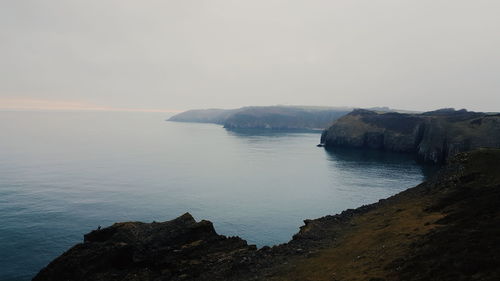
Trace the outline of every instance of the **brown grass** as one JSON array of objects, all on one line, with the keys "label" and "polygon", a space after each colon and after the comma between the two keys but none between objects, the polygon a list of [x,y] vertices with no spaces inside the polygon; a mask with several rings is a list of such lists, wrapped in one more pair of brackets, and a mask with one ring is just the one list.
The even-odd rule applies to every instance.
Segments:
[{"label": "brown grass", "polygon": [[345,281],[368,280],[372,278],[383,278],[387,280],[395,280],[395,272],[399,269],[389,266],[396,260],[402,258],[409,248],[411,243],[437,226],[435,222],[444,216],[444,214],[427,212],[422,209],[427,205],[425,199],[417,200],[408,199],[389,206],[378,208],[367,213],[356,217],[351,221],[351,225],[334,244],[320,251],[312,257],[295,259],[287,267],[282,270],[280,276],[275,276],[273,280],[304,280],[319,281],[326,280],[330,281],[339,280]]}]

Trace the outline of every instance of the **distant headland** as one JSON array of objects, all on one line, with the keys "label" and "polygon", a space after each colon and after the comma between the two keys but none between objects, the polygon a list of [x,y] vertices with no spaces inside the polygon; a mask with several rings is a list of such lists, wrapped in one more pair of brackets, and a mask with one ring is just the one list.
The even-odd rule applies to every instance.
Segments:
[{"label": "distant headland", "polygon": [[352,108],[342,107],[297,106],[250,106],[237,109],[207,109],[191,110],[175,115],[168,121],[187,122],[214,123],[223,125],[226,129],[261,129],[284,130],[307,129],[323,129],[331,125],[333,121],[352,111]]},{"label": "distant headland", "polygon": [[[287,106],[278,105],[274,106],[251,106],[234,109],[199,109],[189,110],[175,115],[168,119],[168,121],[185,122],[210,123],[219,124],[228,129],[264,129],[279,130],[324,129],[329,127],[336,120],[352,111],[355,108],[349,107],[304,106]],[[405,112],[407,111],[394,110],[387,107],[377,107],[369,109],[374,110],[388,112]]]}]

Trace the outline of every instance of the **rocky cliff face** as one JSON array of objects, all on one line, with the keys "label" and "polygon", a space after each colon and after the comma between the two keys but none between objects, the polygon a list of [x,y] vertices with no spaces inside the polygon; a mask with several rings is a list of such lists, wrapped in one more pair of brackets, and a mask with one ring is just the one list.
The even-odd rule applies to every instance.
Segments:
[{"label": "rocky cliff face", "polygon": [[313,220],[307,220],[290,242],[270,248],[257,249],[236,237],[230,238],[216,234],[211,223],[207,221],[196,222],[188,213],[172,221],[160,223],[119,223],[107,228],[92,231],[84,237],[84,242],[75,246],[49,264],[33,280],[38,281],[81,280],[272,280],[351,281],[355,280],[404,281],[431,280],[441,281],[472,280],[500,280],[500,174],[500,150],[482,149],[453,157],[449,164],[430,180],[389,198],[374,204]]},{"label": "rocky cliff face", "polygon": [[422,160],[436,163],[443,162],[448,158],[460,152],[466,151],[481,147],[500,147],[500,115],[471,112],[461,110],[445,109],[421,114],[382,113],[366,110],[356,110],[337,120],[322,136],[321,142],[327,147],[341,146],[378,149],[391,151],[415,153]]}]

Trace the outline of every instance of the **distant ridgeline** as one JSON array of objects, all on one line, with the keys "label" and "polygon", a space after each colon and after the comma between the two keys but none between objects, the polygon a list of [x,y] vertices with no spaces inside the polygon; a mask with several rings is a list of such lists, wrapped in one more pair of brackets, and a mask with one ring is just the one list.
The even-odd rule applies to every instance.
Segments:
[{"label": "distant ridgeline", "polygon": [[229,129],[273,129],[282,130],[305,129],[323,129],[328,127],[337,119],[350,112],[352,108],[337,107],[293,106],[253,106],[237,109],[232,109],[228,110],[220,109],[213,109],[191,110],[178,114],[168,119],[170,121],[211,123],[220,124]]},{"label": "distant ridgeline", "polygon": [[384,113],[362,109],[358,109],[337,120],[331,127],[323,132],[320,142],[326,147],[352,147],[359,148],[363,147],[391,151],[416,153],[419,159],[429,162],[439,163],[460,152],[467,151],[481,147],[500,148],[500,113],[490,113],[470,112],[464,109],[458,111],[449,108],[418,114],[408,114],[389,112]]}]

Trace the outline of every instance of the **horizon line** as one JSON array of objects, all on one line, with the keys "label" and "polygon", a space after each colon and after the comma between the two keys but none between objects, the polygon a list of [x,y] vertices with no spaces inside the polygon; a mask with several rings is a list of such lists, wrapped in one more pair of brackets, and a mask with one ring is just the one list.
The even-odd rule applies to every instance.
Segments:
[{"label": "horizon line", "polygon": [[178,113],[184,111],[179,109],[146,108],[118,107],[98,105],[81,101],[71,101],[51,100],[24,98],[0,98],[0,110],[3,111],[95,111],[118,112],[137,112]]}]

